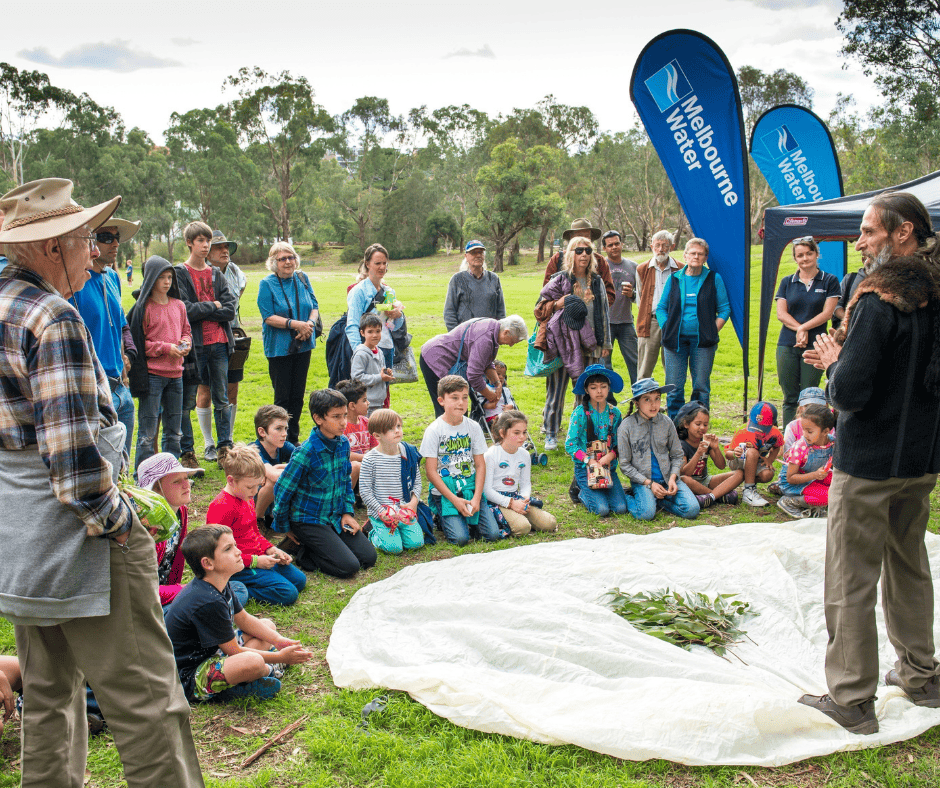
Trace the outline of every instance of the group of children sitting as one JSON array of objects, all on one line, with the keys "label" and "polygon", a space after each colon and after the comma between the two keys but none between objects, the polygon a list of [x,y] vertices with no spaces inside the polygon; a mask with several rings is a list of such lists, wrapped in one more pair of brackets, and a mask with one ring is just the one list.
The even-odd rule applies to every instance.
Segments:
[{"label": "group of children sitting", "polygon": [[[674,424],[662,411],[662,395],[673,390],[671,385],[661,386],[651,377],[633,383],[626,419],[609,401],[609,394],[623,391],[623,378],[601,365],[591,365],[577,379],[573,392],[580,398],[571,416],[565,449],[575,463],[571,498],[599,516],[628,512],[637,519],[651,520],[659,509],[690,520],[715,502],[735,504],[739,501],[737,489],[743,482],[743,501],[758,508],[769,504],[757,491],[757,482],[768,483],[775,479],[774,461],[784,452],[779,478],[769,488],[781,496],[777,505],[791,517],[822,516],[828,503],[828,489],[831,479],[835,417],[819,387],[802,391],[796,419],[786,427],[787,438],[776,428],[777,410],[771,403],[760,401],[751,408],[747,427],[736,432],[727,448],[709,430],[710,412],[700,401],[687,402],[677,413]],[[625,493],[618,476],[618,467],[631,482],[630,494]],[[718,473],[709,474],[709,458]]]}]

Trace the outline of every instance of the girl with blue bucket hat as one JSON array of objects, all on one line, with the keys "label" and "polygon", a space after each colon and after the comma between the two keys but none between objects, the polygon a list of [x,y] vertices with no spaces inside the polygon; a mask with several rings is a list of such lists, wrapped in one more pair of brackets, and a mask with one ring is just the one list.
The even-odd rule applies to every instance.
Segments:
[{"label": "girl with blue bucket hat", "polygon": [[573,390],[579,401],[571,415],[565,450],[573,458],[575,483],[579,486],[578,500],[592,513],[604,517],[612,512],[621,514],[627,511],[627,503],[617,470],[618,444],[618,429],[622,418],[618,409],[607,402],[609,392],[619,393],[623,388],[623,380],[620,375],[598,363],[587,367],[577,379]]},{"label": "girl with blue bucket hat", "polygon": [[674,424],[661,410],[663,393],[668,393],[676,389],[671,383],[661,387],[653,378],[643,378],[632,385],[630,411],[620,426],[618,432],[618,444],[620,452],[620,466],[631,482],[631,493],[626,499],[629,512],[637,519],[651,520],[660,508],[682,518],[693,519],[699,514],[700,506],[693,493],[680,478],[680,471],[685,462],[685,456]]}]

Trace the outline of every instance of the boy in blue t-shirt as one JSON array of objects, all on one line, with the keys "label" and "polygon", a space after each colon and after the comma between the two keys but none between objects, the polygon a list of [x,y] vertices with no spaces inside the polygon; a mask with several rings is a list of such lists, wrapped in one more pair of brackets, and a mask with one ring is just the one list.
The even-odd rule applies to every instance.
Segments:
[{"label": "boy in blue t-shirt", "polygon": [[285,409],[276,405],[266,405],[259,408],[254,417],[257,439],[253,444],[258,451],[265,466],[265,483],[255,498],[255,506],[259,524],[270,528],[271,519],[269,510],[274,498],[274,486],[296,447],[286,440],[289,422],[289,415]]},{"label": "boy in blue t-shirt", "polygon": [[188,534],[181,547],[187,562],[195,577],[175,598],[165,617],[167,631],[172,643],[177,668],[186,696],[191,702],[242,697],[271,698],[280,690],[279,666],[306,662],[314,655],[297,641],[281,637],[270,620],[257,618],[247,613],[232,593],[228,579],[245,567],[230,528],[220,525],[206,525]]}]

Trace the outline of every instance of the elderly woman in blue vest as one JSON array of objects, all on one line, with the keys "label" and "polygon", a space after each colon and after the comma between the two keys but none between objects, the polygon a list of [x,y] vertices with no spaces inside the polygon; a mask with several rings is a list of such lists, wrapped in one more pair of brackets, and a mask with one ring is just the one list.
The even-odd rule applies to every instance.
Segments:
[{"label": "elderly woman in blue vest", "polygon": [[705,267],[709,248],[705,239],[694,237],[687,242],[684,253],[685,267],[671,276],[666,283],[656,314],[662,333],[662,346],[664,351],[666,384],[676,386],[667,396],[667,409],[670,418],[674,419],[685,400],[684,390],[688,371],[692,379],[691,399],[701,401],[708,409],[710,397],[710,378],[720,331],[730,316],[730,305],[725,286],[720,275]]}]

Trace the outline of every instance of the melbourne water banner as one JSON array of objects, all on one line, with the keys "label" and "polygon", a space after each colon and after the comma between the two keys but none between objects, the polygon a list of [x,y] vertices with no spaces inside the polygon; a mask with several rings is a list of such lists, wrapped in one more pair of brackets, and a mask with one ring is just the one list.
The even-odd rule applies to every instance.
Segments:
[{"label": "melbourne water banner", "polygon": [[[843,187],[838,155],[828,129],[823,121],[811,111],[799,106],[788,104],[775,107],[762,114],[753,128],[750,143],[750,153],[780,205],[795,205],[820,201],[843,196]],[[841,279],[846,273],[846,243],[838,241],[821,243],[819,267]]]},{"label": "melbourne water banner", "polygon": [[740,98],[734,73],[725,55],[712,40],[693,30],[672,30],[651,39],[638,57],[631,79],[630,96],[672,184],[694,234],[709,243],[708,267],[721,274],[727,288],[733,325],[743,349],[745,395],[747,399],[750,242],[749,206],[750,202],[746,145]]}]

